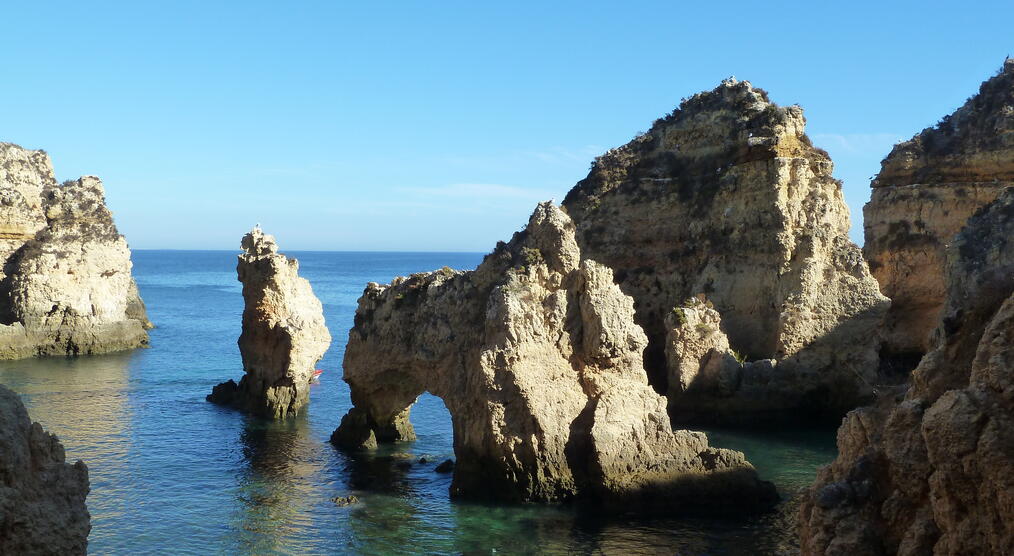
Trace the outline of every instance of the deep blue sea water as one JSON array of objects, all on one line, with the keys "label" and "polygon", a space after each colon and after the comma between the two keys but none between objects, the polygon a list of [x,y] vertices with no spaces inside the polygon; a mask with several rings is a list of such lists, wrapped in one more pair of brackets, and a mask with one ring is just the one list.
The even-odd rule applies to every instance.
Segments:
[{"label": "deep blue sea water", "polygon": [[[772,554],[791,546],[791,534],[778,514],[739,520],[618,517],[595,516],[567,507],[495,506],[449,501],[450,476],[434,473],[435,464],[453,456],[450,418],[440,399],[425,394],[411,411],[419,441],[383,447],[370,457],[349,458],[326,442],[350,404],[347,387],[341,380],[341,360],[357,299],[368,281],[387,282],[395,276],[447,267],[470,269],[482,259],[481,254],[292,252],[322,303],[334,342],[319,367],[325,370],[321,383],[312,388],[310,406],[300,417],[277,423],[251,418],[204,401],[214,384],[243,374],[237,346],[242,308],[241,288],[235,274],[235,251],[146,251],[134,251],[134,272],[152,321],[151,348],[103,356],[0,362],[0,382],[21,394],[33,419],[61,438],[70,460],[83,459],[90,467],[91,491],[87,500],[93,523],[88,548],[92,554]],[[713,444],[745,451],[764,477],[775,482],[784,494],[810,484],[817,468],[834,458],[834,431],[825,428],[763,432],[708,431]],[[329,499],[354,493],[362,502],[338,508]],[[416,462],[424,456],[429,462],[404,468],[403,461]]]}]

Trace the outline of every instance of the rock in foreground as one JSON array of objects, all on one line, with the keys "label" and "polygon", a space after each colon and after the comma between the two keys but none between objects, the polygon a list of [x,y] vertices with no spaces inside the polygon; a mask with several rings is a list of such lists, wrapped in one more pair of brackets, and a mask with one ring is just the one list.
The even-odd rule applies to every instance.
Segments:
[{"label": "rock in foreground", "polygon": [[65,463],[64,449],[55,436],[44,431],[38,423],[32,423],[24,406],[16,394],[0,385],[0,554],[18,555],[85,554],[90,527],[90,516],[84,502],[89,491],[88,469],[81,460],[72,465]]},{"label": "rock in foreground", "polygon": [[872,184],[872,197],[864,209],[865,246],[864,253],[883,293],[893,300],[885,326],[885,354],[898,359],[916,361],[931,348],[931,333],[939,323],[946,298],[945,269],[945,248],[971,215],[1014,184],[1014,58],[1006,61],[1000,73],[982,84],[978,93],[955,112],[911,139],[897,145],[883,162],[881,171]]},{"label": "rock in foreground", "polygon": [[821,472],[801,510],[801,544],[805,554],[849,555],[864,554],[1014,554],[1014,188],[1010,188],[970,220],[947,250],[947,300],[942,321],[935,333],[935,348],[923,358],[913,373],[911,389],[896,399],[887,396],[876,405],[849,413],[838,432],[839,457]]},{"label": "rock in foreground", "polygon": [[[889,303],[879,292],[858,247],[848,240],[849,218],[840,183],[832,177],[832,164],[826,152],[814,147],[804,132],[805,120],[799,106],[781,107],[771,102],[764,91],[730,78],[714,90],[694,95],[636,139],[597,158],[588,176],[572,189],[562,204],[577,224],[577,241],[583,255],[613,269],[618,286],[635,300],[636,320],[648,334],[647,368],[656,390],[669,393],[671,413],[677,420],[753,422],[762,417],[798,419],[801,410],[838,417],[870,396],[877,381],[879,340],[876,332]],[[682,381],[678,377],[711,376],[691,370],[689,360],[667,358],[673,328],[666,323],[672,311],[700,295],[712,304],[730,349],[754,365],[740,378],[722,383]]]},{"label": "rock in foreground", "polygon": [[48,156],[43,151],[30,151],[8,143],[0,143],[0,258],[4,262],[0,271],[0,360],[45,355],[78,355],[123,350],[147,345],[150,325],[131,273],[130,251],[124,238],[118,232],[105,203],[103,185],[97,177],[87,176],[57,185]]},{"label": "rock in foreground", "polygon": [[709,447],[705,434],[670,428],[665,399],[651,390],[643,369],[642,353],[648,341],[633,319],[633,301],[614,284],[611,270],[580,255],[570,217],[549,202],[538,206],[526,229],[495,249],[474,272],[457,272],[449,269],[397,279],[390,285],[369,284],[359,302],[344,361],[344,372],[355,404],[332,440],[352,450],[415,437],[407,413],[418,396],[426,390],[443,399],[452,417],[456,462],[451,490],[452,496],[492,498],[503,501],[558,502],[581,498],[616,508],[647,510],[661,507],[686,513],[754,511],[772,505],[777,498],[772,484],[761,481],[742,453]]},{"label": "rock in foreground", "polygon": [[239,281],[243,283],[244,308],[241,335],[238,341],[245,373],[238,385],[231,380],[215,387],[208,401],[232,406],[250,413],[271,418],[282,418],[296,414],[309,400],[309,386],[314,377],[315,366],[330,346],[331,337],[325,324],[322,305],[313,293],[310,282],[298,276],[298,262],[279,253],[274,237],[263,233],[259,227],[244,236],[241,244],[244,251],[239,257],[237,269]]}]

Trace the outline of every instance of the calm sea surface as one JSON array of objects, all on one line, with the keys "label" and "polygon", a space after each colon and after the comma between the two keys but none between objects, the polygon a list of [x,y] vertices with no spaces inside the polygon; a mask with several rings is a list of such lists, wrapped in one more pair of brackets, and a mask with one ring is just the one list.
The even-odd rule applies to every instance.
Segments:
[{"label": "calm sea surface", "polygon": [[[61,438],[70,460],[83,459],[90,469],[91,491],[87,500],[93,523],[88,549],[95,554],[775,554],[793,545],[784,512],[747,520],[599,517],[568,508],[490,506],[449,501],[450,476],[434,473],[435,464],[453,456],[450,418],[440,399],[424,394],[412,411],[418,442],[385,447],[372,456],[351,459],[326,442],[350,404],[348,390],[340,378],[343,351],[359,295],[368,281],[388,282],[392,277],[446,266],[470,270],[481,260],[481,254],[292,252],[322,302],[334,343],[319,367],[325,370],[321,383],[312,388],[310,407],[298,418],[278,423],[262,421],[204,402],[214,384],[243,374],[237,346],[242,308],[241,288],[235,274],[235,251],[134,251],[135,274],[152,321],[151,348],[104,356],[0,362],[0,382],[21,394],[33,419]],[[764,477],[774,482],[788,495],[811,482],[817,468],[834,457],[834,431],[827,429],[755,433],[708,431],[713,444],[745,451]],[[350,507],[336,507],[331,497],[355,493],[362,501]]]}]

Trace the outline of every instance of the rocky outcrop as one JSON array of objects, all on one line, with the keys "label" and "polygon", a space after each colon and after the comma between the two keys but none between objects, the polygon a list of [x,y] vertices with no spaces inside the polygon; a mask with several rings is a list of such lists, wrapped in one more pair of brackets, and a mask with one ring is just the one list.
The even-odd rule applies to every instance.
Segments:
[{"label": "rocky outcrop", "polygon": [[709,447],[705,434],[670,428],[665,399],[650,388],[643,370],[642,353],[648,341],[634,321],[633,300],[615,285],[611,269],[581,256],[571,218],[549,202],[535,210],[526,229],[500,245],[472,272],[447,269],[397,279],[389,285],[369,284],[359,302],[343,365],[354,405],[333,437],[334,442],[351,450],[414,437],[407,417],[412,404],[425,390],[441,398],[451,414],[456,458],[451,492],[453,496],[488,497],[508,501],[558,502],[581,498],[618,508],[645,509],[664,507],[684,512],[749,511],[771,505],[776,497],[771,484],[760,481],[742,453]]},{"label": "rocky outcrop", "polygon": [[[799,106],[779,107],[750,83],[729,79],[714,90],[696,95],[628,144],[597,158],[588,176],[568,194],[563,204],[577,225],[576,239],[583,255],[612,269],[622,291],[635,299],[636,322],[648,333],[647,370],[657,391],[670,393],[670,411],[678,420],[754,420],[762,416],[797,415],[800,408],[839,416],[869,397],[876,383],[879,342],[876,331],[889,303],[880,293],[857,247],[848,240],[849,214],[827,153],[814,147],[804,133],[805,119]],[[686,299],[703,294],[712,304],[731,349],[756,364],[757,380],[715,386],[685,381],[670,382],[670,377],[706,376],[667,356],[668,316]]]},{"label": "rocky outcrop", "polygon": [[893,300],[885,327],[885,354],[900,361],[916,361],[930,349],[931,332],[939,323],[945,300],[945,248],[973,213],[996,198],[1003,189],[1014,185],[1014,60],[1007,60],[1000,73],[982,84],[978,93],[955,112],[911,139],[897,145],[883,162],[881,171],[872,183],[872,197],[864,209],[865,246],[864,253],[883,293]]},{"label": "rocky outcrop", "polygon": [[0,385],[0,554],[20,555],[85,554],[90,527],[90,516],[84,502],[89,491],[88,469],[81,460],[72,465],[65,462],[64,449],[55,436],[44,431],[39,423],[32,423],[24,406],[16,394]]},{"label": "rocky outcrop", "polygon": [[296,415],[309,400],[309,386],[314,377],[314,367],[330,346],[331,337],[324,320],[322,304],[315,296],[309,282],[298,275],[298,261],[279,254],[274,237],[265,234],[257,227],[242,238],[242,248],[237,267],[238,279],[243,285],[244,308],[241,334],[238,341],[245,373],[238,385],[231,380],[215,387],[208,401],[236,407],[247,412],[266,417],[279,418]]},{"label": "rocky outcrop", "polygon": [[822,472],[801,508],[801,546],[806,554],[1014,554],[1014,188],[1008,188],[992,203],[973,216],[947,248],[947,298],[942,320],[934,334],[935,346],[913,371],[911,387],[901,395],[882,397],[875,406],[855,410],[847,416],[838,432],[839,457]]},{"label": "rocky outcrop", "polygon": [[124,238],[118,232],[106,205],[101,181],[92,175],[57,185],[48,156],[43,151],[30,151],[8,143],[0,143],[0,236],[0,258],[4,259],[0,279],[0,360],[43,355],[76,355],[122,350],[147,345],[150,325],[131,273],[130,251]]}]

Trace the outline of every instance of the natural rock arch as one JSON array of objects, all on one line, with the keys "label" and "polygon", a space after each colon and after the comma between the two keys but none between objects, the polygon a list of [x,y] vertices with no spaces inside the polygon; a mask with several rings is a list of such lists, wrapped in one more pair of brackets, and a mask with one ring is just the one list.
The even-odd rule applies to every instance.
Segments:
[{"label": "natural rock arch", "polygon": [[454,496],[487,496],[501,500],[555,502],[581,496],[628,508],[672,507],[687,511],[747,511],[772,504],[776,498],[772,484],[760,481],[742,453],[709,447],[704,433],[671,430],[664,400],[648,386],[641,357],[648,340],[633,320],[633,301],[614,285],[610,269],[581,258],[570,217],[549,202],[538,206],[525,230],[516,234],[509,244],[500,244],[474,272],[458,272],[447,269],[397,279],[390,285],[369,284],[361,298],[345,356],[344,369],[355,406],[344,418],[332,441],[346,448],[370,447],[378,441],[408,440],[414,436],[408,417],[410,406],[424,390],[441,398],[451,414],[457,463],[451,491]]}]

